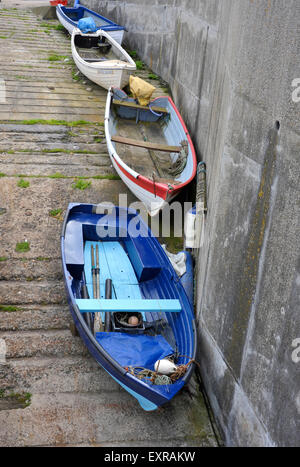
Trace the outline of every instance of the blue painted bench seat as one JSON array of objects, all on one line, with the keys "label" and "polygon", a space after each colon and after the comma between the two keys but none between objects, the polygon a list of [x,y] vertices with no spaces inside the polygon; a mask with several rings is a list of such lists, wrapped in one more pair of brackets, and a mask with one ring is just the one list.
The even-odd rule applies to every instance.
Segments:
[{"label": "blue painted bench seat", "polygon": [[85,245],[84,254],[84,266],[89,297],[93,298],[93,292],[91,268],[91,246],[93,245],[95,250],[97,244],[99,249],[100,283],[100,295],[104,300],[105,284],[106,279],[111,279],[113,283],[112,298],[131,299],[137,299],[142,298],[141,295],[137,278],[129,259],[119,242],[93,242],[87,241]]},{"label": "blue painted bench seat", "polygon": [[179,300],[175,299],[154,299],[150,300],[146,299],[137,299],[133,300],[119,299],[75,299],[81,313],[94,312],[181,312],[181,306]]},{"label": "blue painted bench seat", "polygon": [[132,237],[130,241],[125,241],[129,256],[138,280],[143,281],[149,280],[155,277],[161,270],[161,266],[158,261],[155,255],[153,255],[152,251],[147,248],[147,242],[141,242],[138,238]]}]

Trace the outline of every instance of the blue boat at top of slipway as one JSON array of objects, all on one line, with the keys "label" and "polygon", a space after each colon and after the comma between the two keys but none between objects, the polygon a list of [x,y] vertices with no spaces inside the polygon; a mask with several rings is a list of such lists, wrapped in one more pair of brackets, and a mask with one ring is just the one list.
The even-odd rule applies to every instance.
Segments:
[{"label": "blue boat at top of slipway", "polygon": [[[154,410],[172,399],[188,381],[194,369],[197,341],[192,302],[186,293],[165,252],[158,241],[136,211],[118,207],[112,207],[109,213],[100,205],[70,203],[66,212],[61,239],[61,246],[63,273],[69,306],[77,330],[89,351],[99,364],[125,389],[136,398],[144,410]],[[182,370],[180,374],[175,372],[173,380],[159,379],[155,371],[155,361],[166,362],[165,358]],[[137,319],[134,324],[128,324],[132,315]],[[100,330],[96,330],[96,325],[100,320]],[[96,296],[97,284],[101,287]]]},{"label": "blue boat at top of slipway", "polygon": [[68,31],[72,36],[73,29],[78,27],[78,21],[83,18],[92,18],[96,26],[96,30],[101,29],[109,33],[111,37],[115,40],[120,44],[122,44],[125,28],[121,26],[80,4],[80,0],[75,0],[73,7],[67,7],[60,5],[62,4],[56,6],[56,13],[57,17],[60,22]]}]

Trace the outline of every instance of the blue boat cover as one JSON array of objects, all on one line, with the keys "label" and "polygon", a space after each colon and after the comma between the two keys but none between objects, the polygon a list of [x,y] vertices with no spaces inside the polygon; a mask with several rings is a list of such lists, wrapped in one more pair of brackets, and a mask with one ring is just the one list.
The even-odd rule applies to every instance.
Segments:
[{"label": "blue boat cover", "polygon": [[84,33],[92,32],[96,32],[98,28],[93,18],[91,17],[84,17],[79,20],[77,25],[80,30]]},{"label": "blue boat cover", "polygon": [[174,354],[174,350],[167,342],[162,335],[153,336],[137,334],[132,334],[116,332],[98,332],[96,334],[96,338],[100,345],[109,353],[112,358],[118,362],[121,366],[126,367],[130,366],[148,368],[146,369],[154,370],[154,363],[158,360]]}]

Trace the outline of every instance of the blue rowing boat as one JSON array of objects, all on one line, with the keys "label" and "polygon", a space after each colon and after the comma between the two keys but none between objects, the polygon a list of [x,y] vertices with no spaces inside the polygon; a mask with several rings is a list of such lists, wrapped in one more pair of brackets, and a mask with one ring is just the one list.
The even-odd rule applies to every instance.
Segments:
[{"label": "blue rowing boat", "polygon": [[168,257],[158,241],[135,210],[116,207],[108,209],[100,205],[70,203],[66,212],[61,239],[61,247],[63,272],[69,307],[77,330],[88,350],[98,363],[125,389],[136,398],[143,409],[149,411],[154,410],[171,400],[189,380],[194,369],[196,350],[196,331],[192,304],[172,266]]},{"label": "blue rowing boat", "polygon": [[96,26],[96,30],[102,29],[110,34],[110,36],[120,44],[122,44],[125,28],[119,25],[95,12],[86,7],[81,5],[79,0],[75,0],[73,7],[67,7],[60,4],[56,6],[56,13],[57,17],[60,22],[68,31],[72,35],[74,28],[78,28],[78,23],[81,19],[86,18],[92,18]]}]

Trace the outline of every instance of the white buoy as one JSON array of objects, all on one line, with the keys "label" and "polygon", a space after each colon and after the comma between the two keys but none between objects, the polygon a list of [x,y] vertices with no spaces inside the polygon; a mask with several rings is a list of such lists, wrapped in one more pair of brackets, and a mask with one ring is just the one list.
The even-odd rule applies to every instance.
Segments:
[{"label": "white buoy", "polygon": [[154,366],[155,370],[156,371],[161,374],[168,375],[172,374],[173,373],[177,370],[178,367],[168,359],[164,359],[156,361]]}]

